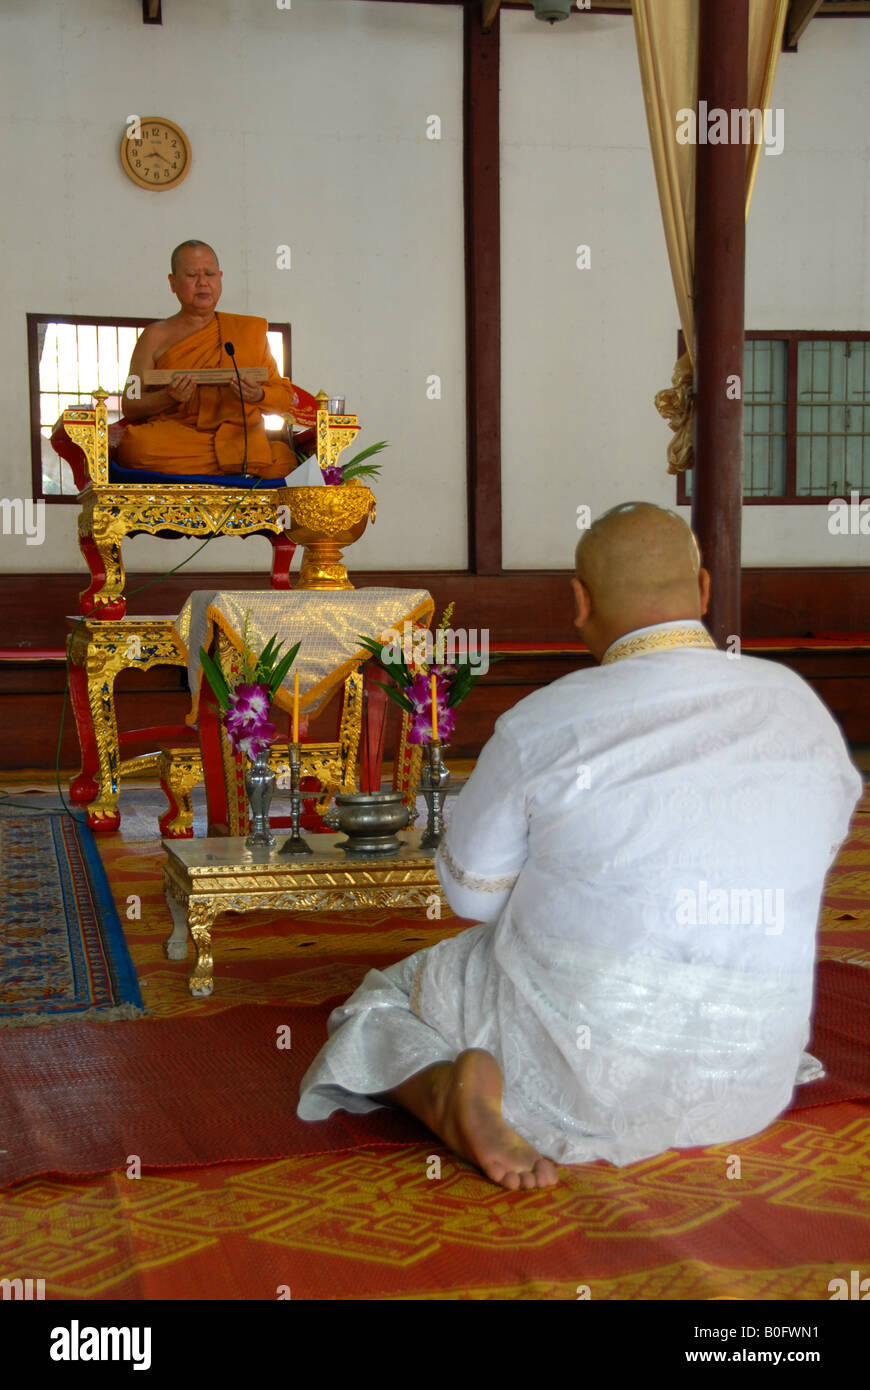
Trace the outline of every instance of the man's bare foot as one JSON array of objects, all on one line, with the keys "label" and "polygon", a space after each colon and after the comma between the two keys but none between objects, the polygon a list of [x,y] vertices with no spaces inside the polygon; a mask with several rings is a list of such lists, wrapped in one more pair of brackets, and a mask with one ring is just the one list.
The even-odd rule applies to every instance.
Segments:
[{"label": "man's bare foot", "polygon": [[471,1049],[464,1052],[453,1062],[436,1063],[413,1076],[388,1093],[389,1097],[409,1110],[449,1146],[451,1150],[478,1166],[493,1182],[512,1190],[555,1186],[558,1181],[556,1165],[538,1153],[505,1122],[501,1114],[502,1075],[495,1057],[483,1050]]}]

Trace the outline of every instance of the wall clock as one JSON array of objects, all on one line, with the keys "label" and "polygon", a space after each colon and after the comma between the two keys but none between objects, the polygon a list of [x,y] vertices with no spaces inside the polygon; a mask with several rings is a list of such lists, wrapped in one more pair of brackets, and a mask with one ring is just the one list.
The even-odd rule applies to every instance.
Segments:
[{"label": "wall clock", "polygon": [[163,117],[146,117],[138,121],[142,139],[131,138],[130,131],[135,132],[135,127],[128,127],[122,137],[120,153],[122,166],[126,174],[140,187],[156,190],[178,187],[189,171],[191,163],[191,151],[189,142],[183,131],[174,123]]}]

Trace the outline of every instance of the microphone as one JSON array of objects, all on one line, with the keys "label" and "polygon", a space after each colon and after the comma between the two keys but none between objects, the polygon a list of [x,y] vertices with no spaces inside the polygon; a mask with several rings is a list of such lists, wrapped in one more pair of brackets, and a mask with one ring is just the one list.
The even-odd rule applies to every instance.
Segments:
[{"label": "microphone", "polygon": [[248,446],[247,439],[247,425],[245,403],[242,393],[242,386],[240,374],[235,358],[235,350],[233,342],[227,341],[224,345],[225,350],[230,357],[235,371],[239,387],[244,435],[244,447],[242,476],[247,476],[248,466],[247,450]]}]

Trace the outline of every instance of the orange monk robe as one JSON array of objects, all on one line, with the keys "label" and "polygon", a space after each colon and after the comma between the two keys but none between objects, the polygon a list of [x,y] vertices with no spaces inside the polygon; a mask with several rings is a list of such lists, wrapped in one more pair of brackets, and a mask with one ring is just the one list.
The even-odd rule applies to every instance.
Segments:
[{"label": "orange monk robe", "polygon": [[[154,362],[157,369],[179,371],[232,366],[232,358],[225,352],[225,342],[232,343],[239,368],[266,367],[269,373],[262,402],[246,404],[248,473],[267,478],[284,477],[297,463],[287,444],[268,439],[262,414],[289,414],[301,427],[312,427],[316,424],[317,399],[280,375],[266,338],[267,320],[256,317],[218,313],[209,325],[173,345]],[[187,403],[125,428],[118,449],[118,461],[122,466],[182,476],[192,474],[240,474],[245,453],[241,402],[228,386],[198,385]]]}]

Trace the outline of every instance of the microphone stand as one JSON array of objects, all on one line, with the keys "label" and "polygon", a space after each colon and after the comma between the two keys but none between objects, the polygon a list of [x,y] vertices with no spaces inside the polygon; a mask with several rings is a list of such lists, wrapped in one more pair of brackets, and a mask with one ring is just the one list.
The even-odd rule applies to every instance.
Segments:
[{"label": "microphone stand", "polygon": [[239,388],[244,436],[244,450],[242,476],[247,477],[248,465],[247,449],[248,445],[246,412],[240,373],[236,361],[234,343],[227,341],[223,346],[230,357],[234,368]]}]

